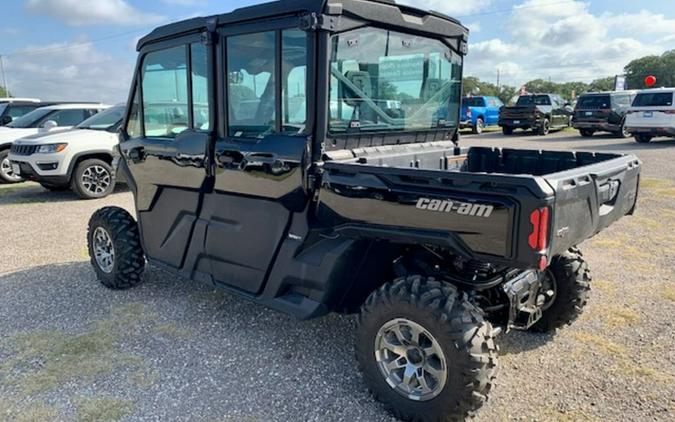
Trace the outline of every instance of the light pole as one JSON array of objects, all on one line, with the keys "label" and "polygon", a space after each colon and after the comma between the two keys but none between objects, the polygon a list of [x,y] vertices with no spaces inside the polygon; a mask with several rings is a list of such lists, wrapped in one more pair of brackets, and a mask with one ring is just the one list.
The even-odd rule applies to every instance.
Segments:
[{"label": "light pole", "polygon": [[0,55],[0,74],[2,78],[2,85],[4,89],[7,96],[9,97],[9,88],[7,85],[6,76],[5,74],[3,57],[4,56]]}]

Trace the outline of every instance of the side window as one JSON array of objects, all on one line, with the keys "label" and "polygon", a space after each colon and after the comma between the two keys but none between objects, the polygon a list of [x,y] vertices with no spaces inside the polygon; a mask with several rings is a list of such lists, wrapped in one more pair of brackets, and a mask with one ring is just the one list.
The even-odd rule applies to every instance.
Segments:
[{"label": "side window", "polygon": [[142,83],[145,136],[149,138],[174,138],[189,127],[188,106],[187,59],[186,45],[148,53],[145,57],[142,70]]},{"label": "side window", "polygon": [[283,76],[282,93],[282,113],[283,117],[282,132],[290,134],[297,134],[303,131],[306,123],[307,71],[307,33],[298,29],[282,31],[282,72]]},{"label": "side window", "polygon": [[229,119],[229,136],[238,137],[262,137],[276,129],[276,93],[275,84],[276,62],[275,58],[276,36],[274,31],[236,36],[227,38],[228,115]]},{"label": "side window", "polygon": [[209,124],[209,100],[207,64],[207,48],[201,43],[191,44],[191,70],[193,122],[194,128],[196,130],[208,131],[210,129]]},{"label": "side window", "polygon": [[52,120],[56,122],[59,127],[66,127],[75,126],[80,123],[85,119],[85,110],[79,109],[70,109],[68,110],[61,110],[51,114],[45,121]]},{"label": "side window", "polygon": [[126,131],[127,135],[131,138],[138,138],[142,136],[141,132],[140,111],[139,98],[139,94],[138,89],[134,89],[133,99],[131,103],[131,108],[128,119],[126,125]]},{"label": "side window", "polygon": [[36,109],[36,106],[10,106],[8,114],[10,116],[14,119],[22,116]]}]

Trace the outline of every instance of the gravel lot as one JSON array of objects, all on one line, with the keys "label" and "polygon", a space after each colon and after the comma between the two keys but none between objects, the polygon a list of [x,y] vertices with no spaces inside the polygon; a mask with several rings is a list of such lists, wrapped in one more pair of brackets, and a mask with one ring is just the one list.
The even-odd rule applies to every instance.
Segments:
[{"label": "gravel lot", "polygon": [[[351,421],[386,421],[391,419],[369,395],[356,370],[353,349],[354,318],[334,315],[304,323],[201,285],[181,280],[156,268],[148,268],[144,285],[127,292],[109,292],[98,284],[87,260],[85,232],[89,215],[104,205],[117,205],[133,210],[132,195],[122,190],[106,200],[78,202],[71,193],[48,193],[36,185],[0,186],[0,208],[4,226],[0,256],[0,420],[86,420]],[[675,306],[675,140],[662,140],[646,145],[599,135],[589,140],[569,131],[544,138],[530,135],[505,137],[498,133],[461,137],[464,145],[493,145],[543,149],[582,149],[636,153],[644,162],[642,191],[637,215],[624,219],[582,246],[594,275],[592,300],[584,316],[574,325],[553,336],[514,332],[501,336],[501,372],[492,398],[478,415],[476,421],[526,420],[531,421],[622,421],[675,420],[675,341],[673,337]]]}]

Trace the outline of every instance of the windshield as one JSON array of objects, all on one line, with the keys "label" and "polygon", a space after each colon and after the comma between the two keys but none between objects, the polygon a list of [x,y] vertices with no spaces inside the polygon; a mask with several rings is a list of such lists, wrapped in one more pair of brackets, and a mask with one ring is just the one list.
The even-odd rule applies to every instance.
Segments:
[{"label": "windshield", "polygon": [[609,95],[591,95],[589,96],[583,96],[578,100],[577,107],[579,109],[606,109],[611,108],[611,100]]},{"label": "windshield", "polygon": [[634,107],[661,106],[673,106],[673,94],[674,93],[670,92],[660,93],[641,93],[637,95],[633,103]]},{"label": "windshield", "polygon": [[79,124],[77,127],[81,129],[102,130],[109,130],[114,128],[121,123],[125,109],[125,106],[116,106],[95,115]]},{"label": "windshield", "polygon": [[0,116],[2,116],[4,112],[8,105],[7,103],[0,103]]},{"label": "windshield", "polygon": [[7,125],[7,127],[16,128],[29,128],[34,127],[35,124],[40,121],[54,110],[48,109],[41,108],[28,113],[21,117],[16,119],[11,123]]},{"label": "windshield", "polygon": [[376,131],[402,131],[440,129],[456,127],[459,113],[462,58],[440,41],[376,28],[362,28],[332,37],[330,100],[330,131],[334,133]]},{"label": "windshield", "polygon": [[519,106],[544,105],[551,105],[550,99],[548,95],[527,95],[525,96],[521,96],[519,97],[516,105]]}]

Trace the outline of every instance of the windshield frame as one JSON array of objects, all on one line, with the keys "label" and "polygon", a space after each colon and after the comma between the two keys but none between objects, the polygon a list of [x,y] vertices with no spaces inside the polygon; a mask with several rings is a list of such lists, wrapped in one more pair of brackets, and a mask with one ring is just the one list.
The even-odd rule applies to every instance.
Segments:
[{"label": "windshield frame", "polygon": [[[383,25],[370,24],[366,26],[339,32],[330,33],[327,39],[328,76],[326,74],[328,89],[326,95],[326,108],[325,112],[327,116],[325,132],[327,138],[342,138],[372,136],[386,137],[390,136],[402,139],[422,133],[440,133],[451,134],[458,130],[462,100],[461,83],[463,75],[464,61],[464,54],[459,51],[444,38],[425,35],[418,35],[412,32],[406,32],[405,28],[387,26]],[[353,33],[367,30],[371,30],[387,32],[399,36],[407,36],[438,43],[443,48],[433,52],[441,60],[445,59],[450,65],[450,80],[454,83],[448,83],[443,91],[455,89],[456,103],[451,102],[452,93],[448,93],[448,99],[447,106],[438,106],[446,108],[446,113],[451,117],[453,124],[425,127],[405,127],[405,121],[403,127],[375,127],[371,129],[365,129],[361,127],[357,130],[352,130],[348,127],[344,130],[338,130],[331,124],[332,92],[333,88],[332,81],[339,77],[333,67],[336,62],[335,39]],[[431,105],[429,100],[419,108],[423,109]],[[426,67],[430,61],[429,54],[424,59]],[[385,57],[404,57],[406,56],[393,54]],[[369,98],[379,102],[392,100]],[[420,53],[412,52],[411,56]],[[365,103],[370,102],[362,97]],[[343,80],[337,79],[338,84]],[[381,113],[375,112],[383,117]]]}]

